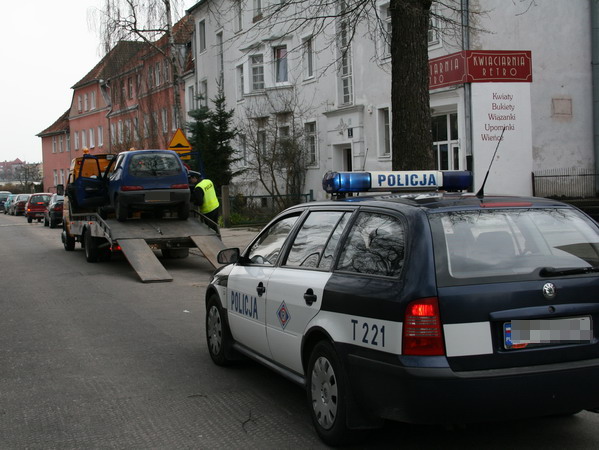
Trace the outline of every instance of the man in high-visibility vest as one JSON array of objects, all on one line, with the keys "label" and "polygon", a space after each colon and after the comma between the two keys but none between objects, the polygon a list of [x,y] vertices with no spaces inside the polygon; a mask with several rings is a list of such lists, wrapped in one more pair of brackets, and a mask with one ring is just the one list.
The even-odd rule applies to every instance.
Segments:
[{"label": "man in high-visibility vest", "polygon": [[199,207],[200,213],[208,218],[214,225],[208,221],[209,226],[218,232],[219,204],[215,188],[211,180],[203,178],[193,173],[190,177],[191,184],[196,184],[192,192],[192,202]]}]

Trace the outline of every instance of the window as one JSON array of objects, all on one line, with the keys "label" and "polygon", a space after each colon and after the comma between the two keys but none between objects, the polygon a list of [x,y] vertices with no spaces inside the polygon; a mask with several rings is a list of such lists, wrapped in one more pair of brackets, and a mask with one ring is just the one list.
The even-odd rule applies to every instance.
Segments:
[{"label": "window", "polygon": [[170,64],[168,60],[169,59],[164,59],[163,64],[163,75],[164,81],[165,83],[169,81],[170,79]]},{"label": "window", "polygon": [[391,55],[392,24],[391,19],[390,4],[385,4],[381,9],[381,17],[383,21],[383,29],[381,33],[381,56],[384,58],[389,58]]},{"label": "window", "polygon": [[162,127],[162,131],[163,133],[167,133],[168,131],[168,110],[165,108],[164,107],[161,111]]},{"label": "window", "polygon": [[316,126],[316,122],[309,122],[304,125],[305,131],[305,140],[307,156],[307,161],[309,165],[315,165],[317,162],[317,147]]},{"label": "window", "polygon": [[69,152],[71,151],[70,142],[70,136],[68,133],[66,136],[66,151]]},{"label": "window", "polygon": [[428,45],[439,44],[439,35],[438,30],[439,22],[438,18],[436,14],[436,10],[435,5],[431,7],[429,22],[428,37]]},{"label": "window", "polygon": [[206,25],[204,20],[201,20],[198,25],[199,47],[199,51],[200,53],[205,51],[206,49]]},{"label": "window", "polygon": [[154,71],[153,67],[149,67],[148,72],[148,87],[151,88],[154,86]]},{"label": "window", "polygon": [[88,136],[89,140],[89,146],[90,148],[94,148],[95,146],[95,142],[94,129],[90,127]]},{"label": "window", "polygon": [[98,126],[97,129],[97,143],[99,147],[102,147],[103,145],[103,128],[102,126]]},{"label": "window", "polygon": [[172,131],[176,131],[178,127],[178,121],[179,121],[177,113],[175,107],[173,106],[171,110],[171,118],[172,116],[171,125],[171,129]]},{"label": "window", "polygon": [[156,136],[158,132],[159,123],[159,119],[158,112],[154,111],[156,112],[152,112],[152,118],[151,129],[150,129],[152,136]]},{"label": "window", "polygon": [[116,125],[115,123],[111,123],[110,127],[111,139],[110,143],[114,145],[117,141],[116,140]]},{"label": "window", "polygon": [[82,112],[82,100],[81,95],[78,95],[77,98],[78,113]]},{"label": "window", "polygon": [[222,32],[216,33],[217,51],[217,62],[216,60],[217,67],[218,79],[221,86],[223,86],[224,80],[224,57],[223,40],[223,36]]},{"label": "window", "polygon": [[236,69],[237,75],[237,100],[239,100],[243,99],[244,91],[244,72],[243,65],[239,65]]},{"label": "window", "polygon": [[457,120],[457,113],[452,113],[432,117],[433,148],[437,159],[437,166],[439,170],[460,170],[459,143]]},{"label": "window", "polygon": [[252,80],[252,91],[263,90],[265,86],[264,83],[264,76],[263,55],[259,54],[260,55],[253,55],[250,57]]},{"label": "window", "polygon": [[287,82],[288,80],[287,48],[286,46],[274,47],[275,74],[275,82],[280,83]]},{"label": "window", "polygon": [[201,107],[203,107],[207,108],[208,106],[208,84],[207,80],[204,80],[200,82],[199,102]]},{"label": "window", "polygon": [[80,148],[79,143],[79,133],[80,132],[76,131],[74,133],[74,146],[75,150],[78,150]]},{"label": "window", "polygon": [[118,143],[123,143],[124,135],[123,123],[122,120],[119,120],[118,123],[118,129],[117,127],[118,135]]},{"label": "window", "polygon": [[258,21],[262,19],[262,0],[253,0],[253,20],[254,22]]},{"label": "window", "polygon": [[311,37],[304,40],[303,45],[304,69],[304,77],[307,79],[314,77],[314,58],[313,45],[313,41],[312,37]]},{"label": "window", "polygon": [[144,138],[148,138],[150,135],[150,118],[149,114],[144,114],[143,126],[144,128],[143,130],[143,134]]},{"label": "window", "polygon": [[236,0],[235,3],[235,27],[234,31],[237,32],[241,31],[243,29],[243,25],[242,21],[243,17],[243,6],[241,0]]},{"label": "window", "polygon": [[87,111],[89,110],[88,96],[87,92],[85,95],[84,93],[84,110]]},{"label": "window", "polygon": [[[319,211],[315,212],[311,212],[302,225],[295,238],[284,265],[296,267],[315,268],[320,268],[322,262],[322,268],[327,270],[330,268],[335,247],[338,239],[335,241],[335,246],[327,250],[327,257],[322,260],[323,254],[332,234],[340,223],[343,229],[347,222],[346,218],[342,221],[345,216],[349,216],[351,214],[341,211]],[[341,234],[337,232],[337,237]]]},{"label": "window", "polygon": [[257,135],[257,150],[261,155],[265,155],[266,153],[267,142],[266,135],[266,131],[264,130],[258,130]]},{"label": "window", "polygon": [[243,134],[239,134],[238,136],[239,146],[239,150],[241,157],[241,165],[245,167],[245,165],[246,167],[248,162],[247,153],[247,139],[245,135]]},{"label": "window", "polygon": [[133,135],[134,139],[136,142],[139,141],[139,119],[136,117],[134,117],[133,122]]},{"label": "window", "polygon": [[353,87],[352,78],[351,55],[351,48],[349,38],[349,26],[346,21],[341,21],[339,29],[339,50],[340,54],[339,63],[339,67],[340,103],[344,105],[351,104],[353,100]]},{"label": "window", "polygon": [[281,248],[297,219],[299,215],[292,215],[284,218],[275,223],[262,233],[257,240],[252,246],[247,253],[250,263],[264,265],[274,265],[278,258]]},{"label": "window", "polygon": [[130,119],[126,119],[124,123],[124,139],[126,144],[130,145],[131,143],[131,135],[132,137],[131,128],[131,121]]},{"label": "window", "polygon": [[346,244],[341,254],[337,269],[343,271],[353,272],[363,274],[398,277],[403,266],[405,242],[404,235],[404,226],[397,218],[388,215],[368,212],[361,212],[350,230]]},{"label": "window", "polygon": [[52,138],[52,153],[57,153],[57,137],[55,136],[53,137]]},{"label": "window", "polygon": [[58,149],[60,153],[64,152],[64,149],[63,144],[64,144],[63,140],[63,136],[61,135],[59,138]]},{"label": "window", "polygon": [[53,176],[54,186],[58,185],[59,184],[58,179],[58,173],[57,169],[54,169],[53,172]]},{"label": "window", "polygon": [[97,92],[93,91],[90,93],[91,103],[91,109],[94,110],[95,110],[97,106],[96,103],[96,93]]},{"label": "window", "polygon": [[82,149],[86,149],[87,147],[87,135],[85,130],[81,130],[81,136],[80,134],[81,140],[81,145]]},{"label": "window", "polygon": [[391,144],[390,123],[390,119],[389,108],[379,108],[378,111],[378,140],[379,156],[388,157],[391,153]]},{"label": "window", "polygon": [[197,108],[196,103],[197,101],[195,95],[195,87],[193,86],[189,86],[188,91],[188,111],[191,111],[196,109]]},{"label": "window", "polygon": [[129,99],[133,99],[134,94],[133,83],[133,79],[132,77],[128,77],[127,81],[128,87],[128,97]]}]

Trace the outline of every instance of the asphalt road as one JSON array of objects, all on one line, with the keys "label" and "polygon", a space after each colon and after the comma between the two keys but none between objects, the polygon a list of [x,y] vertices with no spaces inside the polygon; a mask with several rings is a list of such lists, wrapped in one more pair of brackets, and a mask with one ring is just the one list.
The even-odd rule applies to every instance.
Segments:
[{"label": "asphalt road", "polygon": [[[142,284],[123,257],[107,263],[88,264],[79,245],[75,252],[64,252],[57,229],[52,230],[37,223],[27,224],[25,218],[0,215],[0,264],[2,276],[0,295],[0,449],[103,449],[324,448],[312,429],[303,390],[257,364],[247,361],[230,368],[220,368],[212,364],[205,345],[203,295],[212,267],[196,252],[184,260],[164,260],[164,265],[174,277],[174,282]],[[584,412],[575,416],[466,426],[451,429],[390,423],[383,429],[369,434],[356,448],[536,448],[599,448],[599,414]],[[251,234],[236,231],[223,233],[226,245],[242,246]]]}]

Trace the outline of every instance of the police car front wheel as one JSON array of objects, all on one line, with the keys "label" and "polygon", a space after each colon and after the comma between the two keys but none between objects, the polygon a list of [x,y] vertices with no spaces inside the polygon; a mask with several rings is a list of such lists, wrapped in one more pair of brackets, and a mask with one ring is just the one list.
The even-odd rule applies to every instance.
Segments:
[{"label": "police car front wheel", "polygon": [[323,441],[330,445],[341,445],[350,441],[355,436],[347,427],[346,421],[348,400],[348,391],[346,377],[338,357],[331,344],[325,341],[321,341],[314,348],[311,354],[308,369],[308,387],[307,392],[311,415],[317,432]]},{"label": "police car front wheel", "polygon": [[219,298],[215,293],[208,298],[206,313],[206,336],[209,352],[212,359],[217,365],[228,365],[231,361],[227,354],[232,343],[232,338],[227,324],[223,318],[223,312]]}]

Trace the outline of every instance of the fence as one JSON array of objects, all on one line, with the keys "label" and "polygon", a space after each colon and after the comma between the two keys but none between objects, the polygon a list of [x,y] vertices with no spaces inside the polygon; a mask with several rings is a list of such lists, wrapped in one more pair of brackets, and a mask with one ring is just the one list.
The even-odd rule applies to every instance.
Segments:
[{"label": "fence", "polygon": [[288,207],[301,203],[314,201],[314,194],[312,189],[307,194],[274,196],[270,195],[248,195],[238,194],[234,196],[227,196],[227,189],[223,189],[223,200],[229,200],[222,205],[223,216],[223,220],[226,226],[240,226],[263,225],[270,221],[277,214]]},{"label": "fence", "polygon": [[599,175],[592,169],[571,168],[569,169],[551,169],[534,172],[532,175],[533,195],[541,197],[565,198],[574,199],[596,197],[598,189]]}]

